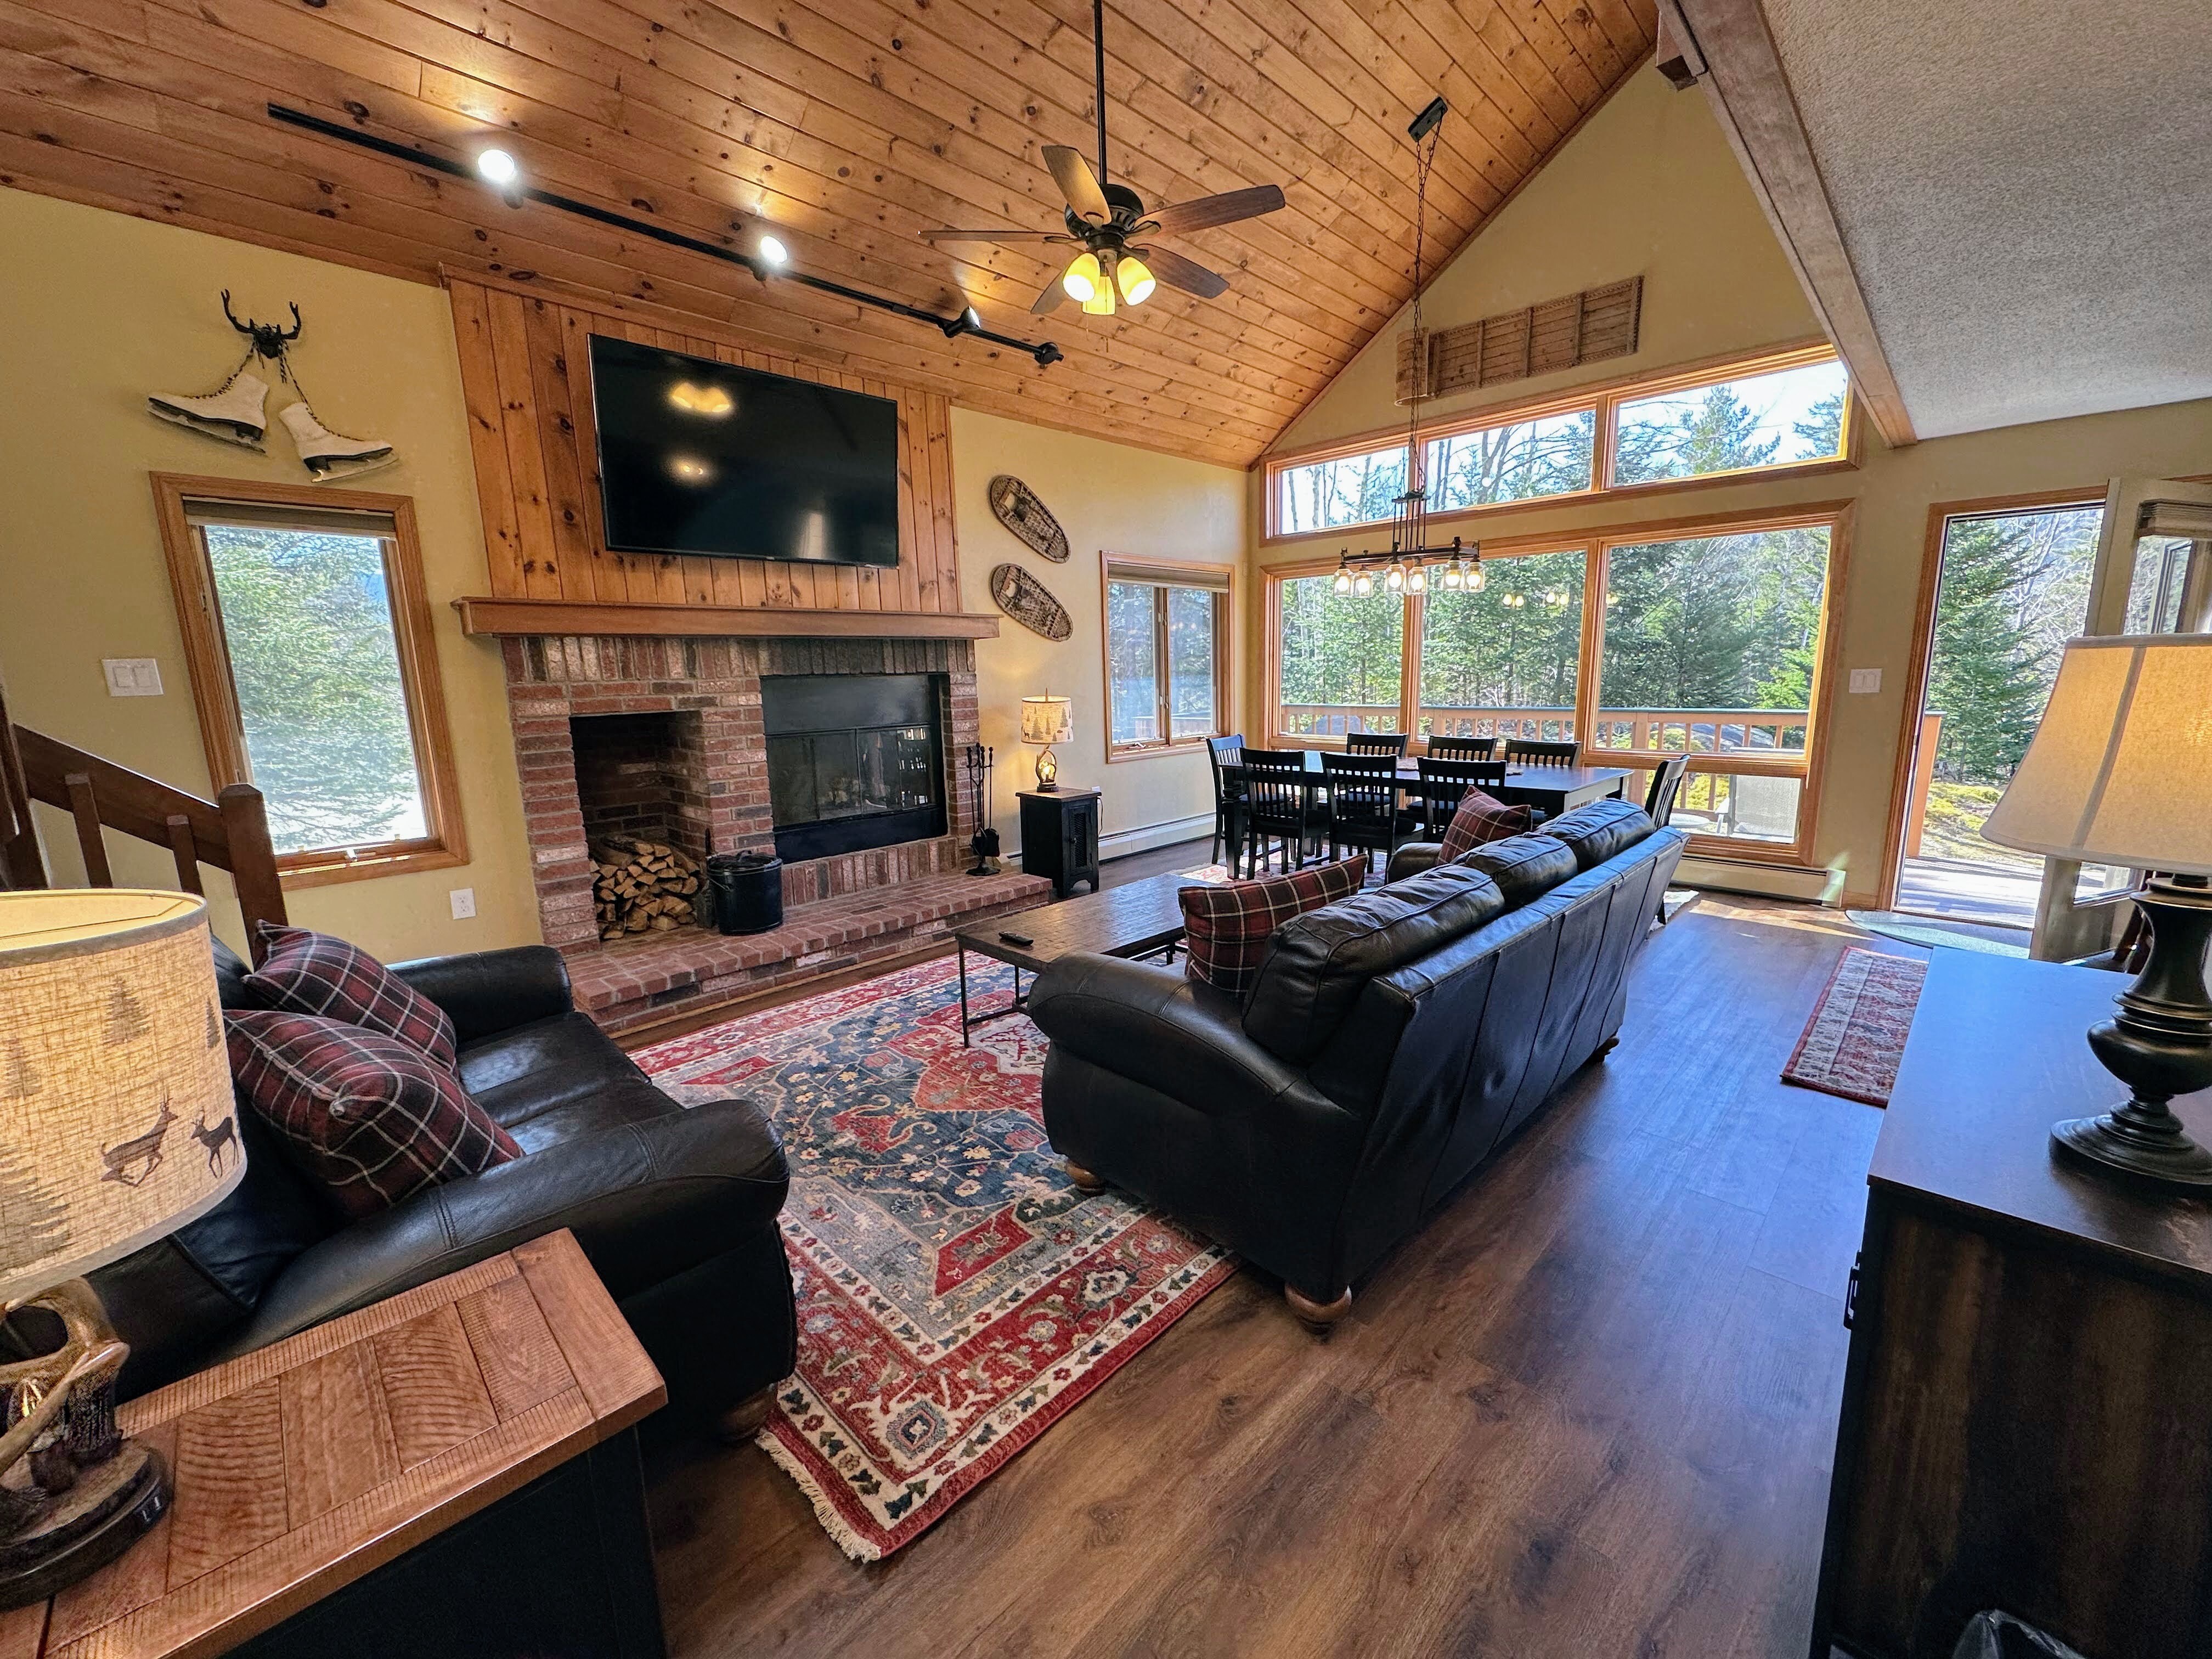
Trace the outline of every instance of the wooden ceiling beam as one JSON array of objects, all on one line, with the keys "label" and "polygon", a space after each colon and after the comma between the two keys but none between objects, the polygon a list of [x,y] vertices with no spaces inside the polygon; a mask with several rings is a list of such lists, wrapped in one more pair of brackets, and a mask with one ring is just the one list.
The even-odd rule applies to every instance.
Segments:
[{"label": "wooden ceiling beam", "polygon": [[1917,436],[1868,307],[1777,49],[1757,0],[1679,0],[1680,10],[1708,68],[1703,80],[1710,101],[1820,320],[1851,374],[1853,396],[1892,447],[1913,444]]}]

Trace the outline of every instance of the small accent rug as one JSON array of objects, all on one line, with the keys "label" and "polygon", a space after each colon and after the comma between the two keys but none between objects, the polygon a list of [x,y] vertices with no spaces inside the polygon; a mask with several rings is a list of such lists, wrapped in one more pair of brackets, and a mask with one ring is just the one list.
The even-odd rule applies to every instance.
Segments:
[{"label": "small accent rug", "polygon": [[1781,1077],[1782,1081],[1877,1106],[1886,1106],[1893,1091],[1925,975],[1926,963],[1855,946],[1844,949]]},{"label": "small accent rug", "polygon": [[1929,920],[1895,912],[1846,910],[1844,914],[1851,923],[1870,933],[1931,948],[1954,948],[1978,953],[2027,958],[2027,945],[1995,939]]},{"label": "small accent rug", "polygon": [[[1048,1043],[1025,1016],[981,1026],[962,1048],[955,963],[948,957],[761,1012],[646,1049],[633,1057],[684,1104],[745,1095],[769,1111],[792,1166],[792,1191],[781,1221],[798,1291],[799,1362],[759,1442],[808,1495],[823,1527],[854,1559],[877,1560],[914,1540],[1230,1275],[1234,1259],[1163,1217],[1114,1192],[1086,1198],[1068,1184],[1042,1127],[1041,1074]],[[1012,988],[1010,969],[969,958],[969,994],[977,1009],[1002,1005]]]}]

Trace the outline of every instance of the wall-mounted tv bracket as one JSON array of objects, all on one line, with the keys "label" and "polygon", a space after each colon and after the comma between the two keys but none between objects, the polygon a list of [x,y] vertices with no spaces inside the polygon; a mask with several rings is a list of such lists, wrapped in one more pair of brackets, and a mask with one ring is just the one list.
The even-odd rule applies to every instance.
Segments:
[{"label": "wall-mounted tv bracket", "polygon": [[[950,340],[965,334],[1030,355],[1041,369],[1064,359],[1065,353],[1052,341],[1032,343],[983,328],[973,307],[951,318],[807,273],[774,267],[757,257],[552,191],[517,182],[501,188],[483,185],[513,207],[529,201],[747,269],[763,285],[771,279],[792,283],[934,327]],[[266,106],[270,118],[407,163],[481,184],[476,170],[463,162],[270,102]]]}]

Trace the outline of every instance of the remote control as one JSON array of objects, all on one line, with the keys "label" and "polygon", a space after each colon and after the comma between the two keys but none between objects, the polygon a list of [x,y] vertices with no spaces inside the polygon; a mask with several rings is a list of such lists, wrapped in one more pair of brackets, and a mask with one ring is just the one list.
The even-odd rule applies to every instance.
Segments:
[{"label": "remote control", "polygon": [[1000,940],[1018,946],[1026,947],[1034,944],[1034,937],[1011,932],[1002,932],[999,935]]}]

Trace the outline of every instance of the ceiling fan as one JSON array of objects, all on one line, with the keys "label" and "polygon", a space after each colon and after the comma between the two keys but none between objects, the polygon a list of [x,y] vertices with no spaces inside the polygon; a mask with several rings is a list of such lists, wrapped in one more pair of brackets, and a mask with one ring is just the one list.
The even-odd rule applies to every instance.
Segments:
[{"label": "ceiling fan", "polygon": [[1064,231],[1036,231],[1016,228],[934,229],[921,233],[928,241],[1080,246],[1060,279],[1047,285],[1030,309],[1041,316],[1072,298],[1090,315],[1112,315],[1119,301],[1135,307],[1151,295],[1158,282],[1206,299],[1215,298],[1229,287],[1225,277],[1147,238],[1220,226],[1279,210],[1285,204],[1280,186],[1267,184],[1149,210],[1133,190],[1107,179],[1103,0],[1093,0],[1098,166],[1095,173],[1078,150],[1060,144],[1043,147],[1042,157],[1066,204]]}]

